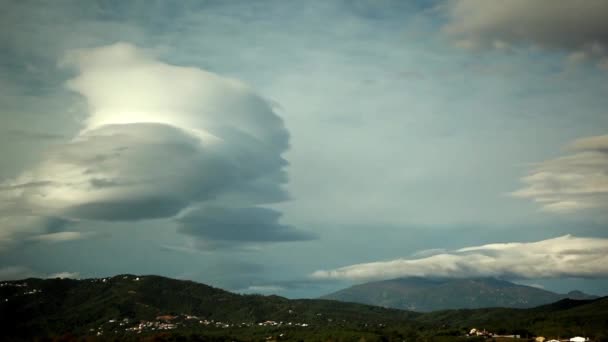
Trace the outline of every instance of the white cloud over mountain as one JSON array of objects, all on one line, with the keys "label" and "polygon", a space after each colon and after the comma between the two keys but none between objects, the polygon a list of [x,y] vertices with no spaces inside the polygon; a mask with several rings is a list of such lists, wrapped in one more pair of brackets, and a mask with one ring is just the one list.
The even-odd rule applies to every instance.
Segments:
[{"label": "white cloud over mountain", "polygon": [[529,279],[571,277],[599,278],[608,276],[608,238],[584,238],[566,235],[559,237],[535,242],[515,243],[498,243],[464,248],[423,258],[413,259],[400,259],[359,264],[328,270],[320,270],[313,273],[312,277],[318,279],[374,280],[404,277],[444,277],[455,278],[478,277],[503,277],[513,279]]}]

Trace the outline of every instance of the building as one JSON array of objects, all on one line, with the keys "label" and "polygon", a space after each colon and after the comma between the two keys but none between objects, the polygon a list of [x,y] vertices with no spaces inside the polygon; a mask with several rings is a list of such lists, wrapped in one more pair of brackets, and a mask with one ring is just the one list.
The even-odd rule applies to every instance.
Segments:
[{"label": "building", "polygon": [[582,337],[578,336],[574,337],[573,337],[568,341],[573,342],[585,342],[590,340],[587,338]]}]

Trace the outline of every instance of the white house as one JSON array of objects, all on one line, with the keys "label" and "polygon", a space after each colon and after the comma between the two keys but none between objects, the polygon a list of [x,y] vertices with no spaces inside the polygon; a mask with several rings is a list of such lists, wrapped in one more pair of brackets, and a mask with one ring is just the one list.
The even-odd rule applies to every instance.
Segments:
[{"label": "white house", "polygon": [[570,338],[569,342],[584,342],[588,341],[588,338],[580,337],[581,336],[578,336]]}]

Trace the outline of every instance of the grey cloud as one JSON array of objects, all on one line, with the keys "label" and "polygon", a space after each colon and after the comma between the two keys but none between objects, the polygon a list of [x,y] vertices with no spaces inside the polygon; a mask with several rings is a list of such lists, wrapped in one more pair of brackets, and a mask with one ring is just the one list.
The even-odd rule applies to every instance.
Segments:
[{"label": "grey cloud", "polygon": [[605,214],[608,210],[608,135],[579,139],[568,146],[568,150],[574,152],[569,155],[538,163],[530,173],[521,179],[527,186],[511,194],[516,197],[532,199],[536,202],[541,204],[543,210],[551,212],[567,213],[585,210],[594,210],[606,219]]},{"label": "grey cloud", "polygon": [[265,265],[251,262],[240,261],[224,257],[211,263],[200,265],[195,272],[188,272],[177,276],[177,278],[184,279],[195,279],[204,283],[223,288],[235,290],[253,285],[263,281],[264,276],[267,269]]},{"label": "grey cloud", "polygon": [[51,185],[52,184],[48,181],[38,181],[34,182],[31,182],[19,184],[15,184],[4,186],[0,186],[0,191],[7,190],[13,190],[29,188],[35,188],[47,186]]},{"label": "grey cloud", "polygon": [[313,240],[315,235],[296,230],[289,226],[278,223],[281,215],[277,210],[258,207],[235,208],[208,206],[204,206],[188,212],[178,219],[180,232],[191,235],[203,241],[209,247],[219,244],[229,245],[234,244],[289,241]]},{"label": "grey cloud", "polygon": [[37,276],[37,274],[30,269],[26,267],[22,266],[7,266],[0,269],[0,280],[12,280],[23,279]]},{"label": "grey cloud", "polygon": [[17,140],[33,140],[50,141],[54,141],[61,140],[67,138],[61,134],[52,133],[48,132],[41,132],[25,130],[11,129],[11,130],[0,132],[0,138],[6,139]]},{"label": "grey cloud", "polygon": [[[54,237],[58,237],[72,226],[73,222],[63,219],[55,217],[50,217],[10,215],[5,215],[0,218],[0,252],[27,244],[35,243],[58,242],[58,239],[52,239],[50,234],[61,234]],[[41,238],[39,239],[35,237],[49,235],[49,239]]]},{"label": "grey cloud", "polygon": [[530,44],[543,48],[563,49],[572,53],[570,60],[594,59],[600,64],[605,63],[608,52],[608,22],[605,17],[608,12],[608,2],[601,0],[578,1],[560,0],[539,0],[535,1],[519,0],[492,2],[481,0],[458,0],[445,2],[440,7],[449,19],[443,30],[454,38],[459,45],[466,47],[487,47],[499,49],[507,48],[512,45]]},{"label": "grey cloud", "polygon": [[42,234],[29,237],[28,240],[33,241],[52,243],[57,243],[62,242],[79,240],[84,239],[91,236],[96,234],[77,232],[79,231],[62,231],[58,232]]}]

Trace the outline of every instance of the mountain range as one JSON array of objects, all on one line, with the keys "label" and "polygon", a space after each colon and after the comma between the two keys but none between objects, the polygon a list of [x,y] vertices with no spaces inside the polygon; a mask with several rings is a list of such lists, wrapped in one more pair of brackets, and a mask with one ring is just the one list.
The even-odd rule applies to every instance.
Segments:
[{"label": "mountain range", "polygon": [[0,282],[0,341],[28,341],[47,338],[63,341],[98,340],[203,341],[262,341],[266,340],[287,341],[372,341],[431,340],[446,341],[459,340],[472,327],[481,328],[502,334],[539,335],[555,337],[581,335],[589,336],[599,341],[608,338],[608,297],[586,300],[563,299],[555,303],[530,309],[493,308],[452,310],[424,313],[322,299],[287,299],[279,296],[245,295],[233,293],[195,282],[155,276],[118,275],[113,277],[76,280],[72,279],[30,279]]},{"label": "mountain range", "polygon": [[434,279],[411,277],[371,282],[357,285],[326,295],[321,298],[393,308],[422,312],[451,309],[481,308],[494,307],[517,308],[529,308],[558,301],[564,299],[593,299],[597,297],[578,291],[573,291],[567,294],[560,294],[535,287],[517,284],[508,281],[491,278],[463,279]]}]

